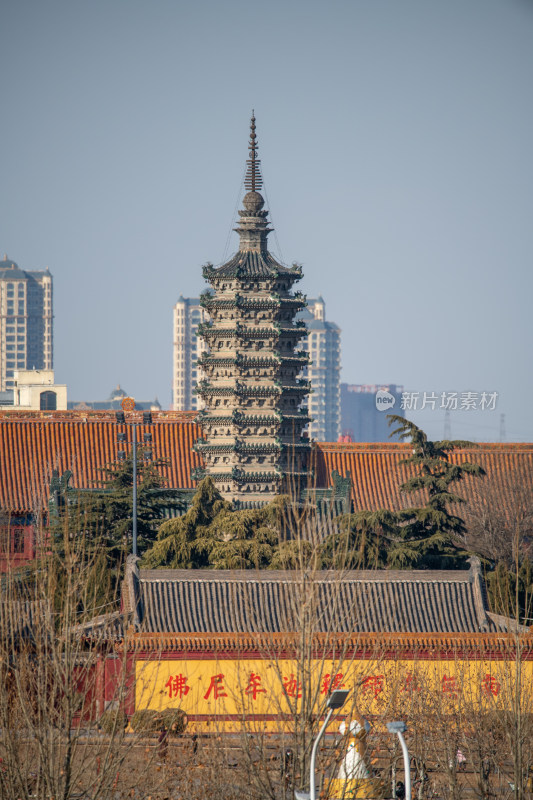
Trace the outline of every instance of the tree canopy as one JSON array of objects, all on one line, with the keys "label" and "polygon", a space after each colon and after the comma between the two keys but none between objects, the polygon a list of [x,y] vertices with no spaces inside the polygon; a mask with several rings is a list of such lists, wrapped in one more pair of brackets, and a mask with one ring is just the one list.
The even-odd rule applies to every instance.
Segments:
[{"label": "tree canopy", "polygon": [[279,496],[261,508],[234,510],[231,504],[223,499],[210,477],[206,477],[200,483],[189,510],[181,517],[167,521],[160,526],[156,541],[145,555],[143,562],[148,567],[237,569],[266,568],[270,567],[284,527],[283,521],[289,502],[287,497]]},{"label": "tree canopy", "polygon": [[403,494],[413,496],[423,502],[396,512],[397,530],[388,551],[387,565],[394,568],[456,568],[465,562],[469,554],[464,548],[463,543],[466,530],[463,519],[454,512],[454,508],[464,503],[464,499],[454,492],[454,487],[468,475],[480,477],[485,474],[482,466],[465,461],[461,464],[451,462],[449,456],[456,449],[476,447],[473,443],[463,440],[430,441],[425,433],[415,424],[398,415],[389,415],[389,424],[396,427],[390,435],[398,435],[400,440],[410,439],[413,449],[412,455],[400,462],[414,468],[415,474],[399,487]]}]

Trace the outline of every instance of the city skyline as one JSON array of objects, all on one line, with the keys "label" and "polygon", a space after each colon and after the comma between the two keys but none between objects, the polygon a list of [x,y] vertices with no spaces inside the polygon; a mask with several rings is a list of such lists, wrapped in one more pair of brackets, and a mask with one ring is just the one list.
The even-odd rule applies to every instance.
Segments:
[{"label": "city skyline", "polygon": [[[530,3],[477,0],[431,5],[413,0],[401,3],[272,3],[268,10],[231,1],[222,11],[216,4],[134,3],[96,2],[88,9],[61,2],[4,5],[0,13],[5,39],[5,73],[0,92],[6,120],[0,234],[0,248],[25,271],[49,267],[54,277],[55,370],[58,382],[69,384],[69,397],[104,397],[118,381],[138,397],[158,397],[165,407],[171,406],[172,308],[180,292],[193,297],[202,292],[201,263],[221,263],[237,246],[231,230],[246,153],[245,123],[255,106],[275,249],[284,263],[303,262],[302,290],[309,296],[324,295],[330,317],[342,328],[343,383],[399,383],[412,393],[498,393],[496,409],[451,416],[452,435],[497,442],[503,412],[508,441],[533,439],[526,401],[533,391],[533,379],[527,367],[532,342],[529,321],[533,204],[530,147],[533,113],[527,98],[533,72],[533,13]],[[414,417],[434,436],[442,435],[444,415],[438,408]],[[249,71],[241,43],[251,41],[265,63]],[[264,57],[275,41],[275,58]]]}]

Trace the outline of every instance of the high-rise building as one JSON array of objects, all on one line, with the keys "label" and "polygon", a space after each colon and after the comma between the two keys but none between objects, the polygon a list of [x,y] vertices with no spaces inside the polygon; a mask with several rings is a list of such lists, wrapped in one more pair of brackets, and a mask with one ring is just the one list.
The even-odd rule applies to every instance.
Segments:
[{"label": "high-rise building", "polygon": [[173,310],[173,364],[172,405],[173,409],[181,411],[198,410],[204,406],[200,397],[195,392],[196,386],[203,377],[203,373],[197,365],[197,360],[206,348],[204,341],[197,336],[198,326],[209,319],[208,315],[199,298],[184,298],[180,296]]},{"label": "high-rise building", "polygon": [[391,429],[388,424],[387,414],[391,413],[403,416],[401,408],[401,396],[404,388],[395,384],[379,385],[350,385],[341,383],[341,423],[342,439],[346,441],[361,442],[383,442],[389,440]]},{"label": "high-rise building", "polygon": [[236,229],[240,237],[239,250],[228,262],[217,268],[207,264],[202,272],[212,288],[201,296],[200,301],[211,319],[200,325],[198,331],[208,349],[199,360],[206,378],[198,383],[198,392],[206,407],[198,415],[205,437],[196,443],[196,449],[203,455],[205,470],[198,471],[197,476],[208,473],[225,497],[242,504],[265,502],[281,490],[288,491],[307,479],[308,439],[303,436],[303,429],[309,420],[307,409],[301,405],[309,391],[309,382],[297,376],[308,361],[307,354],[296,348],[307,333],[304,321],[294,319],[298,311],[305,307],[305,298],[300,292],[292,293],[292,285],[302,277],[301,266],[283,266],[268,252],[267,237],[271,230],[260,189],[262,182],[256,144],[255,121],[252,117],[243,209]]},{"label": "high-rise building", "polygon": [[302,340],[301,347],[310,355],[310,362],[304,373],[310,384],[309,411],[310,421],[307,429],[310,438],[322,442],[333,442],[338,440],[340,432],[340,329],[335,323],[326,320],[324,298],[307,299],[307,308],[298,313],[297,318],[304,321],[308,330],[308,336]]},{"label": "high-rise building", "polygon": [[14,388],[14,370],[19,369],[53,370],[53,313],[52,276],[49,271],[25,271],[19,268],[17,264],[5,257],[0,263],[0,393]]}]

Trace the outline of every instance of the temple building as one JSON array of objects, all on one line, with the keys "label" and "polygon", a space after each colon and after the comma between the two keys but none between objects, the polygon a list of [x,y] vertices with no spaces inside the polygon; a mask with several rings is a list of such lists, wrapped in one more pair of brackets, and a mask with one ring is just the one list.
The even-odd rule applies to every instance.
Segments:
[{"label": "temple building", "polygon": [[110,652],[114,662],[104,656],[100,665],[104,675],[96,683],[102,694],[94,699],[102,711],[112,700],[117,657],[127,659],[135,691],[128,693],[126,712],[131,717],[136,710],[155,715],[182,712],[189,732],[247,731],[254,733],[289,731],[301,714],[318,714],[332,688],[349,689],[351,707],[366,717],[404,718],[419,713],[450,714],[467,706],[473,714],[502,713],[511,708],[521,687],[530,699],[533,674],[533,639],[530,628],[490,611],[479,558],[470,558],[470,570],[279,571],[275,570],[139,570],[136,557],[129,556],[123,583],[121,611],[99,617],[83,626],[86,637]]},{"label": "temple building", "polygon": [[216,268],[207,263],[202,273],[212,288],[202,294],[200,300],[211,320],[199,325],[198,332],[208,348],[197,361],[206,376],[196,387],[204,406],[198,417],[205,436],[195,444],[206,465],[195,476],[210,475],[223,495],[237,504],[254,504],[268,501],[281,491],[299,490],[301,482],[307,478],[306,463],[310,446],[308,438],[303,436],[303,429],[309,421],[308,409],[302,404],[309,392],[309,382],[298,375],[308,363],[308,355],[296,347],[307,334],[305,323],[294,316],[307,305],[302,292],[292,293],[293,284],[302,278],[302,268],[295,264],[291,267],[283,266],[268,251],[267,238],[271,230],[260,189],[262,184],[255,129],[255,116],[252,117],[245,186],[247,190],[236,231],[240,237],[239,251],[227,262]]}]

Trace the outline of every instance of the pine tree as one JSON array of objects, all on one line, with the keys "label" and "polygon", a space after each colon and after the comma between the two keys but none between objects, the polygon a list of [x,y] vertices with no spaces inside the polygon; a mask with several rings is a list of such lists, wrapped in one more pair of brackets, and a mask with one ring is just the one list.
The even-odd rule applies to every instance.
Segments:
[{"label": "pine tree", "polygon": [[465,502],[463,498],[456,494],[452,487],[469,475],[478,477],[486,474],[481,466],[468,462],[456,464],[450,462],[449,455],[456,449],[476,447],[472,442],[460,440],[429,441],[426,434],[415,424],[398,415],[389,415],[389,425],[397,425],[391,436],[397,435],[402,440],[410,438],[414,453],[400,463],[415,467],[416,474],[401,485],[400,490],[405,494],[421,492],[426,500],[425,505],[415,506],[397,512],[398,534],[389,551],[387,565],[394,568],[449,568],[463,566],[469,554],[460,545],[466,531],[463,519],[452,512],[452,508]]},{"label": "pine tree", "polygon": [[324,541],[322,548],[322,567],[328,569],[363,569],[367,570],[384,568],[387,564],[387,559],[390,545],[397,537],[397,519],[395,513],[384,509],[376,511],[369,511],[363,510],[340,516],[334,521],[333,530]]},{"label": "pine tree", "polygon": [[210,553],[213,546],[213,533],[210,525],[220,513],[231,509],[231,504],[224,500],[211,478],[207,477],[200,482],[189,510],[181,517],[169,520],[160,526],[156,540],[144,556],[143,562],[147,567],[154,568],[164,567],[185,569],[192,568],[206,568],[210,566]]},{"label": "pine tree", "polygon": [[163,567],[189,569],[205,568],[226,569],[257,569],[270,567],[279,544],[289,500],[284,496],[279,496],[261,508],[235,510],[231,504],[223,499],[211,478],[207,477],[200,482],[190,509],[182,517],[165,522],[160,527],[156,541],[146,554],[143,561],[148,567],[155,568]]}]

